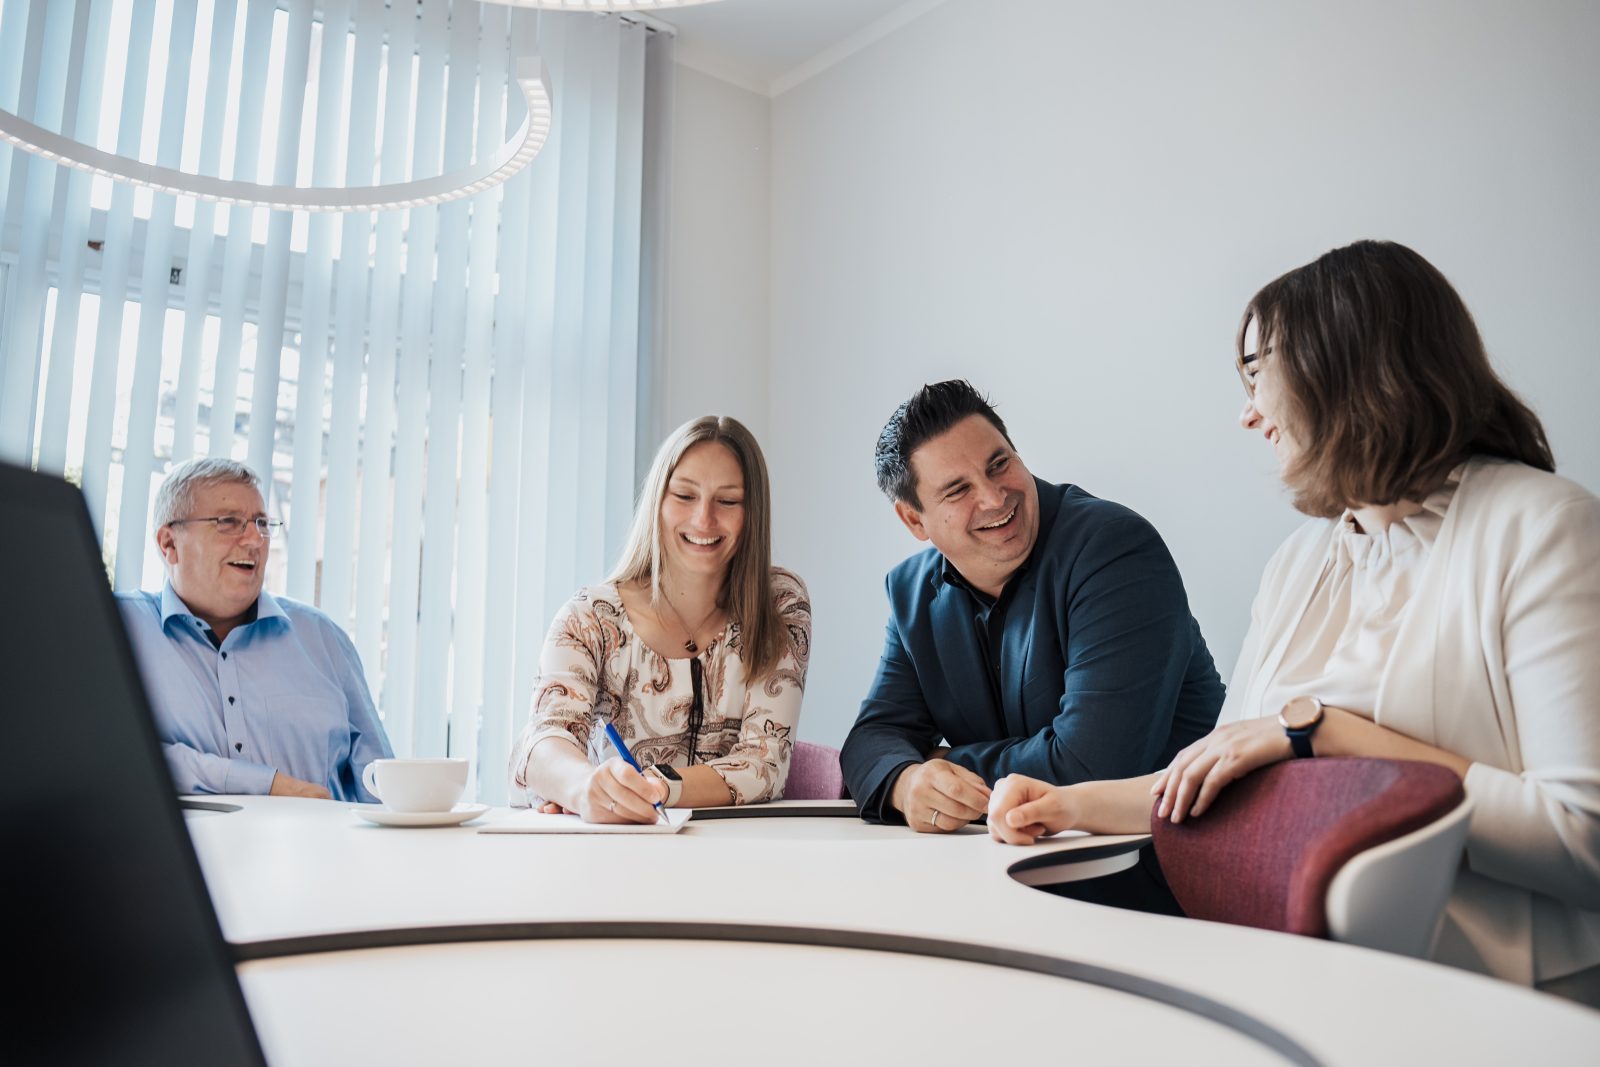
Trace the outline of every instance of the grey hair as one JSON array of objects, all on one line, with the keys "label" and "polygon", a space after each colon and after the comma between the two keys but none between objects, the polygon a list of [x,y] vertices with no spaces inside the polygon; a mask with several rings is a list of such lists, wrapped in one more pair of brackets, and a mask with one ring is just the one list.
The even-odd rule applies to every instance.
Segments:
[{"label": "grey hair", "polygon": [[156,496],[153,514],[153,529],[158,529],[177,519],[185,517],[194,506],[194,494],[199,489],[213,484],[224,483],[248,484],[259,493],[263,492],[262,481],[255,471],[245,463],[230,459],[209,457],[188,460],[171,470],[160,487]]}]

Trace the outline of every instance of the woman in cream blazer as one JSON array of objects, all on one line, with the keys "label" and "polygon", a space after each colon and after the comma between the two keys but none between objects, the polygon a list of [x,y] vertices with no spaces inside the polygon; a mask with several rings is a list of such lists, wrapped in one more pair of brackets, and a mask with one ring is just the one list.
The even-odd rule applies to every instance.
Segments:
[{"label": "woman in cream blazer", "polygon": [[1361,241],[1273,281],[1252,300],[1239,334],[1239,370],[1249,398],[1240,423],[1270,441],[1299,508],[1313,516],[1280,547],[1265,570],[1218,728],[1151,778],[1058,787],[1015,776],[996,785],[988,821],[995,838],[1020,843],[1063,828],[1132,833],[1146,829],[1152,814],[1175,820],[1201,816],[1222,788],[1253,769],[1297,754],[1277,716],[1310,725],[1310,754],[1418,759],[1445,765],[1460,775],[1474,808],[1467,848],[1435,953],[1437,959],[1600,1005],[1600,498],[1556,474],[1539,420],[1494,376],[1473,322],[1452,286],[1425,259],[1401,245]]},{"label": "woman in cream blazer", "polygon": [[[1372,723],[1461,757],[1468,763],[1463,783],[1474,804],[1466,864],[1458,876],[1435,958],[1526,984],[1548,982],[1600,964],[1600,499],[1565,479],[1518,463],[1479,458],[1467,462],[1377,686]],[[1312,596],[1339,525],[1331,520],[1311,520],[1289,537],[1266,568],[1220,722],[1226,724],[1267,713],[1260,702]],[[1366,750],[1362,755],[1402,755]]]}]

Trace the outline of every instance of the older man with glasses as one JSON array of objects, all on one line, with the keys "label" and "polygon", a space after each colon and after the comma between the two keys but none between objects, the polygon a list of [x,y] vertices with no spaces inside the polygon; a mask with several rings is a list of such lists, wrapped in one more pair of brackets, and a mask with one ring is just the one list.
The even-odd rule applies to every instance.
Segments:
[{"label": "older man with glasses", "polygon": [[346,801],[373,801],[362,784],[362,771],[369,761],[393,755],[369,692],[357,653],[348,636],[321,610],[263,591],[264,568],[273,535],[283,524],[267,518],[258,477],[248,466],[229,459],[196,459],[171,471],[157,494],[154,518],[155,540],[166,566],[167,580],[161,592],[118,593],[119,606],[152,703],[169,768],[179,793],[287,795]]}]

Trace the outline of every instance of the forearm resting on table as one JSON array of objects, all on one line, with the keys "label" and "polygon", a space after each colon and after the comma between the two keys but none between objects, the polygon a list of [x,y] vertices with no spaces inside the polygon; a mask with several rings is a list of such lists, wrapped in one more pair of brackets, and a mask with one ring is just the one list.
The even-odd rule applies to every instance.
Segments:
[{"label": "forearm resting on table", "polygon": [[1056,787],[1038,779],[1013,773],[995,784],[990,800],[987,823],[992,838],[1011,844],[1031,844],[1042,836],[1062,831],[1078,831],[1096,834],[1149,834],[1154,797],[1151,791],[1159,775],[1152,774],[1130,779],[1091,781]]},{"label": "forearm resting on table", "polygon": [[1155,774],[1104,781],[1082,782],[1072,785],[1054,785],[1023,774],[1009,774],[996,783],[989,801],[989,834],[1012,845],[1029,845],[1040,836],[1077,829],[1087,833],[1150,833],[1150,806],[1155,804],[1149,788],[1155,784]]},{"label": "forearm resting on table", "polygon": [[720,773],[710,766],[698,765],[677,769],[684,785],[675,806],[683,808],[726,806],[734,803],[734,795]]},{"label": "forearm resting on table", "polygon": [[1151,790],[1158,775],[1152,774],[1136,778],[1083,782],[1059,788],[1070,801],[1066,806],[1070,823],[1062,828],[1100,834],[1137,834],[1150,832],[1151,812],[1154,801]]}]

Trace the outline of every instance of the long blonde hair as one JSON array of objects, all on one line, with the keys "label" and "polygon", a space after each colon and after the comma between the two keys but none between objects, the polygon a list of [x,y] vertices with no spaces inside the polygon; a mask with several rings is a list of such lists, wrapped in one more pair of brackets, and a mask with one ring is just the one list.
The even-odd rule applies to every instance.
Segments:
[{"label": "long blonde hair", "polygon": [[671,477],[686,451],[697,444],[713,442],[726,446],[739,463],[744,482],[744,522],[718,602],[739,630],[746,675],[753,682],[774,670],[786,651],[787,635],[775,603],[771,583],[771,504],[768,474],[762,451],[748,428],[729,416],[705,416],[689,421],[670,434],[660,447],[641,488],[630,531],[619,561],[607,581],[618,584],[642,580],[649,585],[652,606],[660,606],[663,553],[660,510]]}]

